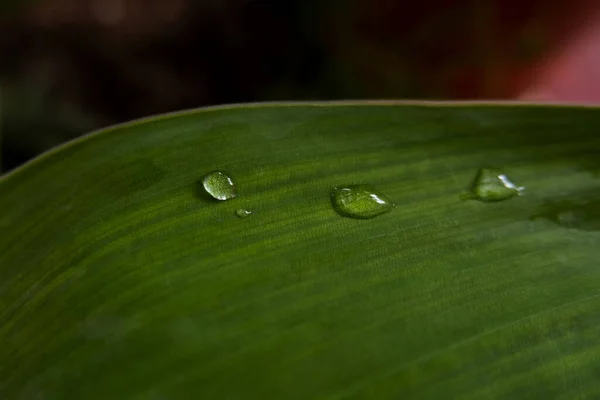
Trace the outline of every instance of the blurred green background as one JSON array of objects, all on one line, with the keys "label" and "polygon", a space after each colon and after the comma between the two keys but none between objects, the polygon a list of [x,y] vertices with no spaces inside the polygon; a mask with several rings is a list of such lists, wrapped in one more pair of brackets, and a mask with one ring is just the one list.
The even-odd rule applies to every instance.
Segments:
[{"label": "blurred green background", "polygon": [[590,1],[534,0],[195,0],[49,0],[5,1],[0,2],[0,123],[2,171],[8,171],[45,150],[90,130],[147,115],[200,106],[251,101],[398,98],[421,99],[514,99],[529,86],[546,59],[580,23],[595,3]]}]

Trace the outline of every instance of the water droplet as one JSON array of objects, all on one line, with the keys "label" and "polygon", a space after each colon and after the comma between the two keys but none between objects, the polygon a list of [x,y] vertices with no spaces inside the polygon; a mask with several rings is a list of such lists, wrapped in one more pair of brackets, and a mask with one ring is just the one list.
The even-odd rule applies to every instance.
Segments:
[{"label": "water droplet", "polygon": [[361,219],[369,219],[388,212],[396,205],[385,195],[370,185],[362,184],[360,185],[352,185],[334,188],[331,193],[331,198],[334,209],[342,216]]},{"label": "water droplet", "polygon": [[251,215],[252,212],[244,209],[238,209],[235,211],[235,215],[240,218],[245,218],[250,215]]},{"label": "water droplet", "polygon": [[205,191],[213,198],[219,200],[228,200],[237,196],[235,186],[230,176],[223,172],[219,171],[215,171],[205,175],[202,179],[202,185]]},{"label": "water droplet", "polygon": [[502,201],[522,194],[525,188],[514,184],[504,173],[497,169],[489,168],[481,168],[478,172],[469,192],[461,195],[461,199],[474,199],[487,202]]}]

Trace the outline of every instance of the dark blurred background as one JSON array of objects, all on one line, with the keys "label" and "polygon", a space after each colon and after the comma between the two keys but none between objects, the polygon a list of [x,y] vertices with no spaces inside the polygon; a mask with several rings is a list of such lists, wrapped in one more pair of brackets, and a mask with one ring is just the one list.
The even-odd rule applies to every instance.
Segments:
[{"label": "dark blurred background", "polygon": [[600,71],[600,20],[596,18],[600,3],[596,0],[405,0],[0,0],[0,142],[2,171],[8,171],[49,148],[96,128],[148,115],[181,109],[227,103],[286,100],[366,99],[514,99],[597,102],[600,98],[600,87],[596,71]]}]

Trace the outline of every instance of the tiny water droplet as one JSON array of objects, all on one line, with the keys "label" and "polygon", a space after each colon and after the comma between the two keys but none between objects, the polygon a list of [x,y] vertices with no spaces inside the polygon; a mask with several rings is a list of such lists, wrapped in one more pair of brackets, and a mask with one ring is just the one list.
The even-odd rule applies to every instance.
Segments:
[{"label": "tiny water droplet", "polygon": [[395,206],[391,199],[370,185],[360,184],[333,188],[331,195],[332,204],[337,213],[343,216],[360,219],[369,219],[388,212]]},{"label": "tiny water droplet", "polygon": [[481,168],[478,172],[472,185],[470,191],[461,195],[462,200],[470,199],[474,199],[486,202],[492,202],[505,200],[522,194],[525,188],[515,184],[500,170],[492,168]]},{"label": "tiny water droplet", "polygon": [[237,196],[235,186],[230,176],[221,171],[214,171],[202,177],[202,185],[205,191],[213,198],[219,200],[228,200]]},{"label": "tiny water droplet", "polygon": [[251,215],[252,212],[244,209],[238,209],[235,211],[235,215],[240,218],[245,218],[250,215]]}]

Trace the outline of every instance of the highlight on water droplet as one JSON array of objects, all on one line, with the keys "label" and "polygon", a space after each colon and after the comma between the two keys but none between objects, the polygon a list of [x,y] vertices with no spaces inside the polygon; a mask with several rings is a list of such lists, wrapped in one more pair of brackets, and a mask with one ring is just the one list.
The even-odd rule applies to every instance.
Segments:
[{"label": "highlight on water droplet", "polygon": [[231,199],[237,196],[235,186],[231,177],[223,171],[213,171],[204,176],[201,181],[204,191],[213,198],[217,200],[222,200],[222,201]]},{"label": "highlight on water droplet", "polygon": [[494,168],[481,168],[478,172],[472,184],[470,191],[461,195],[462,200],[471,199],[475,199],[480,201],[489,202],[502,201],[522,194],[526,187],[515,185],[501,170]]},{"label": "highlight on water droplet", "polygon": [[247,210],[243,209],[240,208],[235,211],[235,215],[240,218],[245,218],[250,215],[252,214],[252,212]]},{"label": "highlight on water droplet", "polygon": [[384,194],[370,185],[364,184],[359,184],[332,188],[331,199],[333,207],[338,214],[347,217],[361,219],[369,219],[391,211],[395,204]]}]

